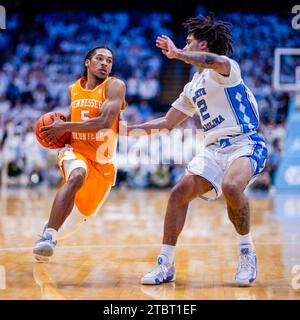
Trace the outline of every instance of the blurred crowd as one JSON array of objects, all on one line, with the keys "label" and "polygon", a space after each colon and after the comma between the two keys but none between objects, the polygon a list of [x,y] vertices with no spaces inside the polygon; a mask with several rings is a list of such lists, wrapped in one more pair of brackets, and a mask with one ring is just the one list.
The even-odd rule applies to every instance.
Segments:
[{"label": "blurred crowd", "polygon": [[[115,53],[113,75],[126,81],[128,106],[123,118],[131,124],[146,121],[159,116],[160,78],[162,74],[162,55],[154,46],[156,35],[165,34],[173,38],[171,23],[173,18],[167,13],[115,12],[103,12],[98,14],[87,12],[49,12],[37,15],[33,21],[26,21],[18,15],[12,15],[7,23],[7,30],[0,33],[0,145],[1,151],[0,166],[12,179],[23,176],[25,185],[34,185],[44,182],[53,186],[59,183],[60,177],[55,158],[55,151],[45,150],[37,144],[33,129],[35,120],[43,113],[53,111],[68,112],[68,104],[67,87],[83,74],[83,58],[89,49],[100,44],[108,44]],[[254,93],[258,101],[261,119],[261,131],[266,137],[270,154],[267,168],[256,185],[258,189],[269,189],[274,181],[274,175],[280,161],[285,135],[285,124],[289,102],[289,95],[273,92],[272,85],[274,47],[295,47],[300,45],[300,38],[295,37],[288,21],[273,15],[242,14],[237,12],[223,15],[222,19],[231,22],[232,26],[235,52],[233,56],[240,64],[244,81]],[[118,160],[119,167],[117,183],[135,187],[144,187],[149,186],[164,187],[173,185],[184,171],[186,165],[175,162],[179,149],[173,148],[169,155],[170,163],[160,160],[154,165],[143,164],[136,156],[135,150],[143,150],[150,158],[167,150],[165,141],[160,137],[154,138],[153,147],[149,148],[147,138],[130,138],[126,149],[121,142],[118,151]],[[185,136],[180,130],[170,134],[180,142],[184,142],[187,161],[195,154],[197,146],[192,135]],[[282,77],[284,81],[293,81],[293,60],[286,63]],[[195,132],[198,125],[198,119],[191,118],[182,124],[181,128],[190,128]],[[134,150],[129,162],[127,155],[128,150]]]},{"label": "blurred crowd", "polygon": [[[274,182],[275,174],[280,162],[285,140],[285,127],[289,104],[289,95],[286,93],[281,93],[274,91],[272,85],[274,65],[274,52],[275,48],[292,48],[300,46],[300,38],[295,35],[295,31],[291,27],[288,19],[284,19],[274,15],[252,14],[248,14],[242,15],[238,13],[232,13],[224,16],[224,19],[232,23],[233,36],[235,43],[235,55],[238,59],[241,68],[244,81],[250,87],[258,101],[260,116],[260,130],[264,136],[267,142],[269,154],[266,170],[256,182],[257,188],[269,189]],[[282,62],[281,81],[287,83],[295,83],[295,66],[297,66],[297,58],[289,56]]]},{"label": "blurred crowd", "polygon": [[[292,29],[288,20],[275,15],[251,14],[246,14],[242,15],[236,12],[224,15],[224,20],[229,21],[232,25],[233,36],[235,43],[235,51],[234,56],[238,58],[242,72],[243,78],[248,87],[250,87],[258,101],[260,116],[260,130],[266,139],[268,147],[269,155],[267,167],[264,173],[256,183],[258,187],[267,189],[274,183],[275,173],[279,165],[285,139],[285,127],[289,104],[289,95],[286,93],[281,93],[274,91],[272,84],[274,73],[274,52],[275,48],[292,48],[300,46],[300,38],[295,35],[295,30]],[[281,64],[281,81],[287,83],[295,83],[295,67],[298,65],[299,57],[285,56]]]}]

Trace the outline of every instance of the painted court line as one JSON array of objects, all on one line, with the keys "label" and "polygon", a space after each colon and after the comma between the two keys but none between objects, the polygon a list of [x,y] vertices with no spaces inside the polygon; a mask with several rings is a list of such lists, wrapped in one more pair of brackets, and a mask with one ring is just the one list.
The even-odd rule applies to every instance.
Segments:
[{"label": "painted court line", "polygon": [[[157,244],[110,244],[88,245],[64,246],[60,246],[56,248],[58,250],[71,249],[86,249],[109,248],[143,248],[160,247],[161,243]],[[221,242],[208,243],[200,242],[201,243],[181,244],[177,245],[178,248],[183,247],[203,247],[222,246],[226,247],[227,246],[235,246],[238,244],[235,242],[229,242],[225,243]],[[300,245],[300,242],[255,242],[255,246],[262,246],[266,245],[270,246],[283,245]],[[0,248],[0,252],[19,251],[25,251],[32,250],[32,247],[16,247],[14,248]]]}]

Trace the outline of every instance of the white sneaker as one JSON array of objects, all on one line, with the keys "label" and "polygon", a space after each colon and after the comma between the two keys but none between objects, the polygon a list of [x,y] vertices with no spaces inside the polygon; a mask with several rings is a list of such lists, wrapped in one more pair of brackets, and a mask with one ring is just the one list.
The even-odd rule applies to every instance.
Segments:
[{"label": "white sneaker", "polygon": [[257,275],[257,260],[256,253],[255,249],[251,246],[250,245],[248,246],[242,246],[240,249],[239,263],[238,268],[235,279],[238,285],[241,286],[248,286],[256,279]]},{"label": "white sneaker", "polygon": [[141,284],[152,285],[156,285],[167,282],[174,281],[176,278],[174,262],[173,264],[168,263],[167,258],[165,255],[160,255],[158,258],[157,262],[157,266],[150,272],[144,275],[141,279]]},{"label": "white sneaker", "polygon": [[57,241],[53,241],[52,236],[48,233],[44,233],[42,237],[35,243],[33,250],[34,256],[36,260],[40,262],[44,262],[48,261],[51,256],[53,255],[55,246],[56,246]]}]

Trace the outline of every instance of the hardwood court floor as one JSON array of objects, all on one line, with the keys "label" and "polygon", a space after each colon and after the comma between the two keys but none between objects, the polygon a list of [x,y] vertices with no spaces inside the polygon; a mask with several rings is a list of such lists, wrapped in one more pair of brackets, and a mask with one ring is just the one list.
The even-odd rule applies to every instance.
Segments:
[{"label": "hardwood court floor", "polygon": [[[257,279],[251,288],[239,288],[235,286],[234,279],[237,263],[237,248],[234,230],[227,217],[225,202],[221,199],[210,204],[198,199],[191,204],[185,227],[179,241],[175,259],[177,274],[176,283],[170,283],[159,286],[144,286],[139,284],[140,276],[153,268],[160,246],[162,234],[164,211],[166,207],[169,191],[113,189],[102,208],[101,213],[87,221],[77,233],[70,238],[59,242],[54,257],[50,263],[44,264],[34,262],[31,251],[43,224],[48,216],[54,194],[54,190],[36,189],[2,193],[0,199],[0,299],[300,299],[300,269],[294,266],[300,265],[300,217],[299,213],[283,215],[275,212],[273,199],[251,199],[252,219],[252,230],[257,250],[259,271]],[[298,276],[291,271],[298,272]]]}]

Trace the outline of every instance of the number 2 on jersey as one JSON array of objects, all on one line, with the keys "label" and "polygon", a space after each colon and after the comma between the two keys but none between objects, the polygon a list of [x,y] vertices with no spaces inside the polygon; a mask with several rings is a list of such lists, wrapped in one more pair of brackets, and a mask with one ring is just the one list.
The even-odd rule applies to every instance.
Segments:
[{"label": "number 2 on jersey", "polygon": [[207,106],[206,103],[204,99],[203,99],[201,100],[197,103],[197,105],[198,107],[203,121],[208,119],[209,117],[210,119],[210,115],[207,111],[206,113],[207,110]]}]

